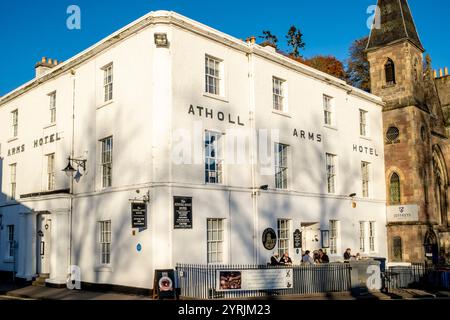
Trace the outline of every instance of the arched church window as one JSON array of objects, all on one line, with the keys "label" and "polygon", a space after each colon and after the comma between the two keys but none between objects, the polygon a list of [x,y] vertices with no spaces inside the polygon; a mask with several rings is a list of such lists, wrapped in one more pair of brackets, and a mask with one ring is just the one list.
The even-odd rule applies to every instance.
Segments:
[{"label": "arched church window", "polygon": [[399,262],[402,261],[402,238],[397,236],[393,238],[393,261]]},{"label": "arched church window", "polygon": [[393,127],[389,127],[386,133],[386,135],[387,143],[390,144],[400,142],[398,141],[399,135],[399,130],[397,127],[391,126]]},{"label": "arched church window", "polygon": [[394,172],[391,176],[390,181],[390,201],[391,205],[398,204],[401,202],[400,185],[400,178],[398,174]]},{"label": "arched church window", "polygon": [[396,83],[395,78],[395,67],[394,62],[390,59],[389,58],[386,64],[385,63],[385,68],[386,84],[391,85],[395,84]]}]

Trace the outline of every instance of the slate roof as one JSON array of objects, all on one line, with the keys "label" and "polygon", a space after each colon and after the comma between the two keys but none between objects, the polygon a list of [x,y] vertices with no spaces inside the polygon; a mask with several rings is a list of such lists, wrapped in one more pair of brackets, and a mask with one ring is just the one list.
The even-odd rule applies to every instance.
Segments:
[{"label": "slate roof", "polygon": [[381,14],[381,28],[372,28],[367,47],[367,50],[369,50],[384,46],[396,42],[404,40],[409,40],[420,49],[425,52],[417,32],[414,22],[407,0],[378,0],[378,7],[381,9],[376,11],[375,23]]}]

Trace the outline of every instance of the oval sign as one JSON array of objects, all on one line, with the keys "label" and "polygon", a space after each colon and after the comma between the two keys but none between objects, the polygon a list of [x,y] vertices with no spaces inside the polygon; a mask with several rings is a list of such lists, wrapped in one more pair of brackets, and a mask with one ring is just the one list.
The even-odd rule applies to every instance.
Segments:
[{"label": "oval sign", "polygon": [[137,250],[139,253],[142,249],[142,248],[141,244],[138,244],[137,246]]},{"label": "oval sign", "polygon": [[276,233],[272,228],[268,228],[264,230],[262,237],[262,241],[265,248],[265,249],[269,250],[273,250],[275,248],[277,239]]}]

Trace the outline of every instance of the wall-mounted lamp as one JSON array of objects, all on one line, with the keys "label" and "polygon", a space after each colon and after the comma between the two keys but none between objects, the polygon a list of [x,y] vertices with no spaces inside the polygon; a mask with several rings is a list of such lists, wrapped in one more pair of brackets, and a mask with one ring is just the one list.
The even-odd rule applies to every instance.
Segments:
[{"label": "wall-mounted lamp", "polygon": [[[150,191],[148,190],[145,194],[139,197],[139,196],[134,197],[136,198],[130,199],[128,200],[132,202],[135,201],[141,201],[145,203],[151,202],[150,201]],[[140,190],[136,190],[136,194],[140,194]]]},{"label": "wall-mounted lamp", "polygon": [[[72,176],[72,174],[76,172],[75,179],[79,180],[80,179],[82,175],[80,171],[80,168],[82,168],[84,173],[86,170],[86,164],[87,160],[83,159],[76,159],[68,157],[68,165],[61,171],[64,171],[68,177]],[[76,165],[77,169],[74,168],[73,163]]]},{"label": "wall-mounted lamp", "polygon": [[353,193],[348,196],[351,198],[352,198],[352,208],[356,208],[356,202],[353,200],[354,196],[355,198],[357,194],[355,193]]},{"label": "wall-mounted lamp", "polygon": [[168,47],[169,45],[169,43],[168,38],[166,33],[155,33],[154,35],[155,45],[158,47]]}]

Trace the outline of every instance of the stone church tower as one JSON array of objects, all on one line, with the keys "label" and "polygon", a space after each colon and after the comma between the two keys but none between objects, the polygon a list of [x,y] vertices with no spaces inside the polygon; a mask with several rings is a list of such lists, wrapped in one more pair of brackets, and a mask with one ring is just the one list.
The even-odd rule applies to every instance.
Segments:
[{"label": "stone church tower", "polygon": [[387,227],[389,260],[393,262],[418,262],[437,263],[450,260],[450,232],[449,187],[450,158],[449,121],[445,117],[448,113],[444,112],[440,97],[450,93],[450,81],[440,81],[438,86],[431,68],[431,60],[429,56],[423,61],[424,49],[417,32],[407,0],[379,0],[375,23],[370,35],[367,47],[367,56],[370,64],[371,92],[384,100],[383,119],[385,134],[385,156],[388,209],[388,223]]}]

